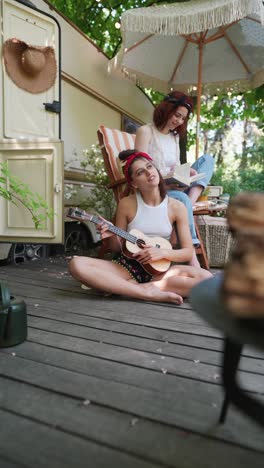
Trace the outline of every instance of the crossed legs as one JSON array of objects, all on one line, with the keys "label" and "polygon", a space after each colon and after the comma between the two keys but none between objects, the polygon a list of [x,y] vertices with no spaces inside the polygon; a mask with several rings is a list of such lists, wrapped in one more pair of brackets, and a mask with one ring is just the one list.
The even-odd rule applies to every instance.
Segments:
[{"label": "crossed legs", "polygon": [[74,257],[70,263],[69,270],[73,277],[90,287],[112,293],[131,297],[136,299],[159,302],[169,302],[177,304],[181,304],[183,300],[182,296],[186,297],[193,286],[204,279],[209,277],[210,273],[205,270],[196,268],[189,266],[182,266],[172,267],[161,277],[154,278],[152,282],[140,284],[133,280],[128,272],[121,266],[109,261],[87,257]]}]

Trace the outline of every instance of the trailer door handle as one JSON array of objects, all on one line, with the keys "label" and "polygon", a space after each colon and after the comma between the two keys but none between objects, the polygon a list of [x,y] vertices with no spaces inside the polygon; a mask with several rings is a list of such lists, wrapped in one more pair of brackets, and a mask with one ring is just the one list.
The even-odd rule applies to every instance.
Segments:
[{"label": "trailer door handle", "polygon": [[55,101],[54,99],[53,103],[43,103],[44,107],[45,105],[45,110],[51,112],[59,114],[61,111],[61,105],[60,101]]}]

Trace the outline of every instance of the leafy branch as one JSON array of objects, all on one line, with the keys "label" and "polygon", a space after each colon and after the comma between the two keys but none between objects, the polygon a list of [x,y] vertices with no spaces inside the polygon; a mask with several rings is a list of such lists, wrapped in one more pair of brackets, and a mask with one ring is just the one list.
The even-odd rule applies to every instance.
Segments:
[{"label": "leafy branch", "polygon": [[112,190],[107,189],[110,182],[109,178],[106,172],[99,144],[94,144],[88,149],[83,149],[83,158],[81,161],[81,167],[84,169],[86,181],[95,185],[90,191],[89,196],[81,202],[82,207],[101,213],[103,212],[107,219],[112,219],[115,211],[116,206]]},{"label": "leafy branch", "polygon": [[50,209],[44,199],[37,193],[33,193],[30,189],[28,185],[24,183],[17,177],[12,175],[9,170],[7,162],[3,162],[5,163],[0,163],[0,196],[17,206],[20,203],[28,210],[34,223],[35,228],[38,229],[42,228],[46,218],[52,219],[55,214],[53,209]]}]

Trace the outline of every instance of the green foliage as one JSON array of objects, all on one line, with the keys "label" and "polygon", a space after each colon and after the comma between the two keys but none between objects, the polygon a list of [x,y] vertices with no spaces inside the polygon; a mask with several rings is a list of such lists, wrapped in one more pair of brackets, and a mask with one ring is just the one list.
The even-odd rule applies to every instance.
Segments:
[{"label": "green foliage", "polygon": [[[219,175],[223,176],[227,192],[234,193],[240,190],[241,185],[246,186],[256,183],[256,190],[261,184],[259,172],[254,173],[253,164],[258,163],[263,155],[256,147],[257,138],[251,130],[253,126],[264,129],[264,85],[258,88],[241,93],[230,93],[206,98],[202,100],[201,111],[201,143],[205,141],[205,150],[210,149],[216,156],[216,163],[221,166],[226,156],[223,147],[223,142],[230,131],[237,121],[244,121],[251,125],[246,125],[243,137],[243,152],[240,163],[243,171],[250,166],[246,173],[245,177],[238,173],[238,169],[233,169],[233,173],[222,172],[219,168],[215,175],[217,182],[222,185]],[[177,3],[185,0],[133,0],[128,0],[124,2],[117,0],[49,0],[52,4],[75,24],[110,58],[116,54],[121,44],[120,19],[123,12],[130,9],[150,6],[155,4],[170,3]],[[154,90],[144,90],[155,106],[163,99],[164,95]],[[189,127],[187,143],[188,149],[195,144],[196,133]]]},{"label": "green foliage", "polygon": [[251,168],[253,169],[249,169],[242,171],[241,170],[240,177],[242,190],[249,191],[260,191],[264,192],[264,178],[263,171],[261,171],[257,168]]},{"label": "green foliage", "polygon": [[256,146],[251,149],[250,154],[247,159],[248,164],[249,166],[254,165],[256,164],[260,166],[263,173],[264,173],[264,136],[263,136],[259,138],[258,143]]},{"label": "green foliage", "polygon": [[[53,5],[66,16],[94,41],[97,46],[101,48],[110,59],[115,55],[119,48],[121,43],[121,36],[119,26],[122,13],[132,8],[146,7],[154,4],[171,3],[178,3],[173,0],[162,1],[160,0],[155,1],[151,0],[126,0],[124,3],[117,0],[49,0]],[[185,0],[177,0],[180,2]]]},{"label": "green foliage", "polygon": [[263,168],[258,164],[250,167],[245,170],[241,171],[238,169],[233,167],[233,165],[222,165],[222,167],[217,169],[212,177],[211,184],[216,185],[222,185],[224,193],[228,193],[232,196],[242,191],[260,191],[264,192],[264,183]]},{"label": "green foliage", "polygon": [[208,196],[210,192],[210,188],[209,187],[205,187],[203,190],[201,195],[204,196]]},{"label": "green foliage", "polygon": [[110,182],[106,172],[100,148],[98,144],[94,144],[88,149],[83,150],[83,158],[81,162],[81,166],[84,170],[87,182],[89,182],[96,185],[91,190],[87,198],[80,202],[80,206],[85,209],[101,214],[104,214],[107,219],[112,220],[116,206],[112,190],[109,190],[107,187]]},{"label": "green foliage", "polygon": [[28,185],[23,183],[20,179],[12,175],[9,170],[7,162],[3,163],[0,163],[0,196],[1,196],[10,202],[16,205],[20,203],[29,211],[33,221],[36,229],[41,229],[47,217],[51,219],[54,217],[54,211],[50,209],[43,198],[37,193],[33,193],[30,189]]},{"label": "green foliage", "polygon": [[241,93],[235,93],[221,94],[205,100],[201,105],[201,130],[215,130],[222,128],[226,125],[231,125],[238,120],[243,121],[246,119],[254,120],[256,124],[259,128],[264,128],[264,84],[258,88]]}]

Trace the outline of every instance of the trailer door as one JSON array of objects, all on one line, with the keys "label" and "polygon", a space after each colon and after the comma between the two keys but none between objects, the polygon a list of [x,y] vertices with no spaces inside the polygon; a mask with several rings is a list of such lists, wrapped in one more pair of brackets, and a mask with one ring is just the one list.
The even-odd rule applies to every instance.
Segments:
[{"label": "trailer door", "polygon": [[[4,123],[3,128],[4,138],[37,138],[41,137],[54,138],[59,138],[59,114],[45,110],[44,103],[60,102],[59,89],[59,72],[54,86],[42,93],[38,94],[31,94],[18,87],[8,76],[3,65],[3,85]],[[3,42],[8,39],[15,38],[22,40],[28,44],[40,46],[53,46],[56,54],[57,68],[59,64],[59,33],[57,23],[51,18],[28,7],[13,0],[4,0],[3,5]]]},{"label": "trailer door", "polygon": [[35,229],[30,212],[19,202],[14,204],[0,196],[0,242],[43,243],[62,243],[64,238],[63,199],[63,177],[64,173],[63,154],[63,145],[60,139],[60,114],[48,111],[43,103],[52,104],[56,101],[60,106],[60,31],[56,20],[48,15],[22,3],[11,0],[1,0],[0,5],[0,21],[2,28],[0,39],[1,50],[5,40],[13,38],[19,39],[29,44],[39,46],[52,46],[55,50],[57,65],[57,76],[54,84],[48,91],[38,94],[31,94],[18,87],[7,75],[3,61],[0,76],[0,85],[3,90],[3,98],[0,104],[0,163],[6,163],[11,174],[27,184],[32,192],[37,193],[45,200],[49,208],[55,211],[53,219],[45,219],[40,229]]}]

